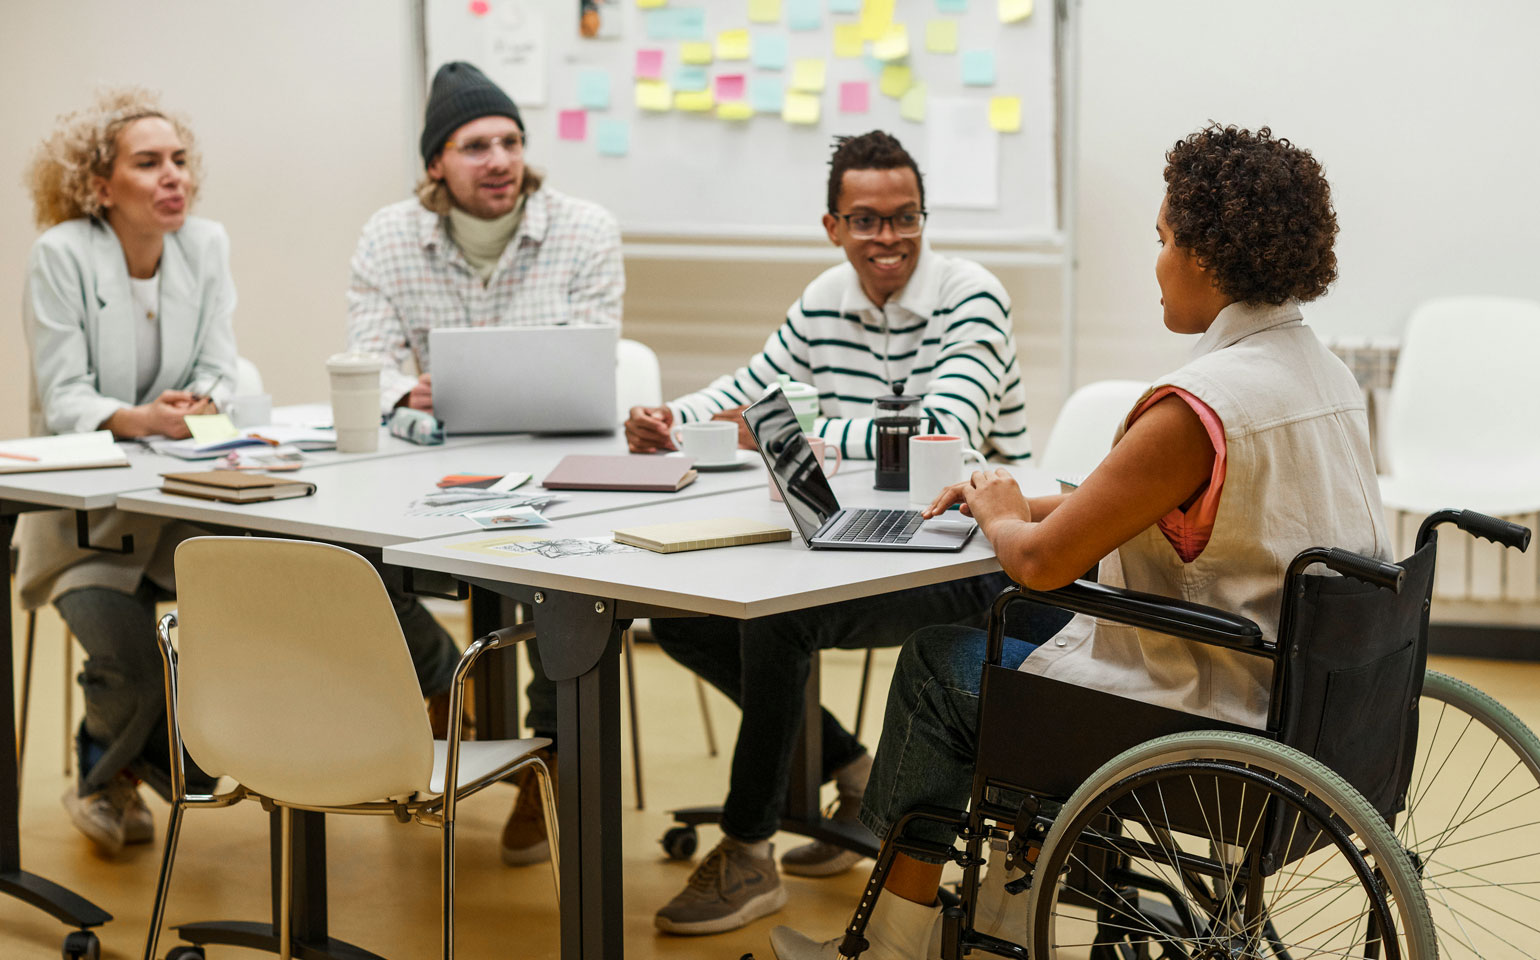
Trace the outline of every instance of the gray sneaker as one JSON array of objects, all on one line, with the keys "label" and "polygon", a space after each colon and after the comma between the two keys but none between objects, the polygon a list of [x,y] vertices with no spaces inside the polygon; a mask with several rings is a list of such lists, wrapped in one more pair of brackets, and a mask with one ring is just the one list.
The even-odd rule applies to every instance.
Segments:
[{"label": "gray sneaker", "polygon": [[787,893],[779,878],[773,857],[757,857],[731,838],[724,838],[703,860],[692,875],[685,889],[655,914],[655,926],[664,932],[686,935],[714,934],[737,929],[781,909],[787,901]]},{"label": "gray sneaker", "polygon": [[[781,859],[781,867],[788,874],[806,877],[828,877],[844,872],[861,860],[863,855],[834,844],[823,841],[812,841],[789,850]],[[861,794],[849,794],[842,791],[835,802],[824,814],[827,819],[838,824],[856,822],[862,803]]]},{"label": "gray sneaker", "polygon": [[127,776],[120,774],[111,781],[105,789],[109,794],[114,805],[122,811],[123,838],[126,844],[145,844],[153,842],[155,829],[153,816],[143,799],[137,783]]}]

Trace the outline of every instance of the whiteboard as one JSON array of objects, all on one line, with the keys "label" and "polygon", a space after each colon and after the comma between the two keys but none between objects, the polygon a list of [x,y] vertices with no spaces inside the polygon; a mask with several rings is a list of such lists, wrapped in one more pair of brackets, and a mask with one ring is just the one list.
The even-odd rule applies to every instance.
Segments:
[{"label": "whiteboard", "polygon": [[[941,171],[930,170],[929,125],[901,118],[898,101],[881,93],[870,42],[861,60],[834,56],[834,25],[858,23],[857,14],[831,13],[829,0],[816,0],[822,21],[818,30],[790,30],[785,3],[778,24],[749,23],[748,0],[668,0],[671,8],[694,7],[703,13],[705,39],[714,45],[719,31],[747,28],[753,38],[778,35],[786,39],[788,58],[784,71],[757,69],[752,61],[713,61],[707,72],[781,77],[789,87],[796,59],[819,58],[828,64],[817,125],[793,125],[768,112],[740,121],[720,120],[714,113],[650,112],[635,107],[634,78],[638,50],[663,50],[665,80],[680,66],[680,39],[650,39],[648,12],[625,0],[606,8],[616,39],[586,39],[579,36],[576,0],[427,0],[423,8],[427,80],[444,61],[469,60],[506,88],[520,106],[529,142],[525,159],[556,189],[599,202],[616,215],[628,239],[819,242],[832,137],[884,128],[900,140],[925,172],[928,195],[945,191]],[[1024,22],[1001,24],[995,0],[970,0],[962,13],[941,13],[935,0],[896,0],[894,21],[908,25],[910,53],[906,61],[915,79],[926,84],[928,99],[976,102],[979,124],[986,126],[991,96],[1021,97],[1021,131],[997,134],[999,158],[997,204],[988,208],[946,207],[931,203],[927,235],[937,242],[997,246],[1060,245],[1055,3],[1047,0]],[[579,74],[596,69],[609,72],[609,109],[587,111],[585,140],[558,139],[558,113],[579,108]],[[997,82],[990,86],[964,86],[961,51],[994,50]],[[629,124],[629,152],[623,157],[601,155],[596,140],[597,124],[606,117]],[[934,20],[956,20],[959,53],[947,54],[926,51],[926,24]],[[869,82],[869,113],[841,113],[841,83]]]}]

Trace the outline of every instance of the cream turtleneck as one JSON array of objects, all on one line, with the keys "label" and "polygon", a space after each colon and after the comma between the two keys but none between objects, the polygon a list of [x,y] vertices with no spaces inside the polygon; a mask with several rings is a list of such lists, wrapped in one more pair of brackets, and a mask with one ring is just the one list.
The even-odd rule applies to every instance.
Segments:
[{"label": "cream turtleneck", "polygon": [[483,284],[488,282],[509,241],[513,238],[522,219],[525,197],[521,194],[513,210],[499,218],[489,220],[478,218],[456,207],[450,209],[448,219],[448,232],[451,239],[459,249]]}]

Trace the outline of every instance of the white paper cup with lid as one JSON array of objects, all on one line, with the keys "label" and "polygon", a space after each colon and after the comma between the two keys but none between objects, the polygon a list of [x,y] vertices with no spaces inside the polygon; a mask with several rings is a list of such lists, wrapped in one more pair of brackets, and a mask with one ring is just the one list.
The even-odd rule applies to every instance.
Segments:
[{"label": "white paper cup with lid", "polygon": [[378,447],[381,419],[380,402],[380,374],[383,362],[376,356],[357,354],[335,354],[326,361],[331,387],[331,401],[338,453],[373,453]]}]

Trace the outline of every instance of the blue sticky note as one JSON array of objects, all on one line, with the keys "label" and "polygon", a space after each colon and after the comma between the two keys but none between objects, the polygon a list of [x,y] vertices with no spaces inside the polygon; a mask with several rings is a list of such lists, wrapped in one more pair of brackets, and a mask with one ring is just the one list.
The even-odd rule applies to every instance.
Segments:
[{"label": "blue sticky note", "polygon": [[788,38],[783,35],[777,34],[756,34],[753,39],[752,56],[754,65],[760,69],[779,70],[785,67],[789,54]]},{"label": "blue sticky note", "polygon": [[609,72],[601,69],[589,69],[578,72],[577,94],[579,105],[587,109],[608,109],[610,105],[610,92],[611,88]]},{"label": "blue sticky note", "polygon": [[630,139],[630,127],[627,121],[608,117],[598,118],[596,138],[599,153],[603,156],[623,157],[629,153]]},{"label": "blue sticky note", "polygon": [[968,0],[936,0],[936,4],[938,11],[945,13],[955,13],[962,14],[967,12],[968,6]]},{"label": "blue sticky note", "polygon": [[682,65],[676,68],[673,77],[673,86],[676,91],[702,91],[708,89],[710,82],[707,67],[695,65]]},{"label": "blue sticky note", "polygon": [[822,15],[819,0],[786,0],[786,9],[788,21],[788,25],[791,30],[804,31],[818,30],[822,24]]},{"label": "blue sticky note", "polygon": [[869,53],[865,53],[863,59],[866,67],[873,76],[880,77],[887,65],[885,63]]},{"label": "blue sticky note", "polygon": [[749,100],[757,112],[770,113],[779,113],[783,110],[785,93],[782,79],[778,76],[753,75],[749,77]]},{"label": "blue sticky note", "polygon": [[829,0],[829,9],[831,13],[846,13],[850,14],[859,13],[861,9],[862,0]]},{"label": "blue sticky note", "polygon": [[680,7],[672,9],[675,16],[675,39],[684,40],[702,40],[706,38],[705,11],[703,7]]},{"label": "blue sticky note", "polygon": [[993,50],[969,50],[962,53],[961,63],[963,84],[970,86],[993,86],[996,80],[995,54]]},{"label": "blue sticky note", "polygon": [[671,9],[657,9],[646,11],[645,16],[646,32],[649,40],[657,41],[674,39],[676,34],[676,11]]}]

